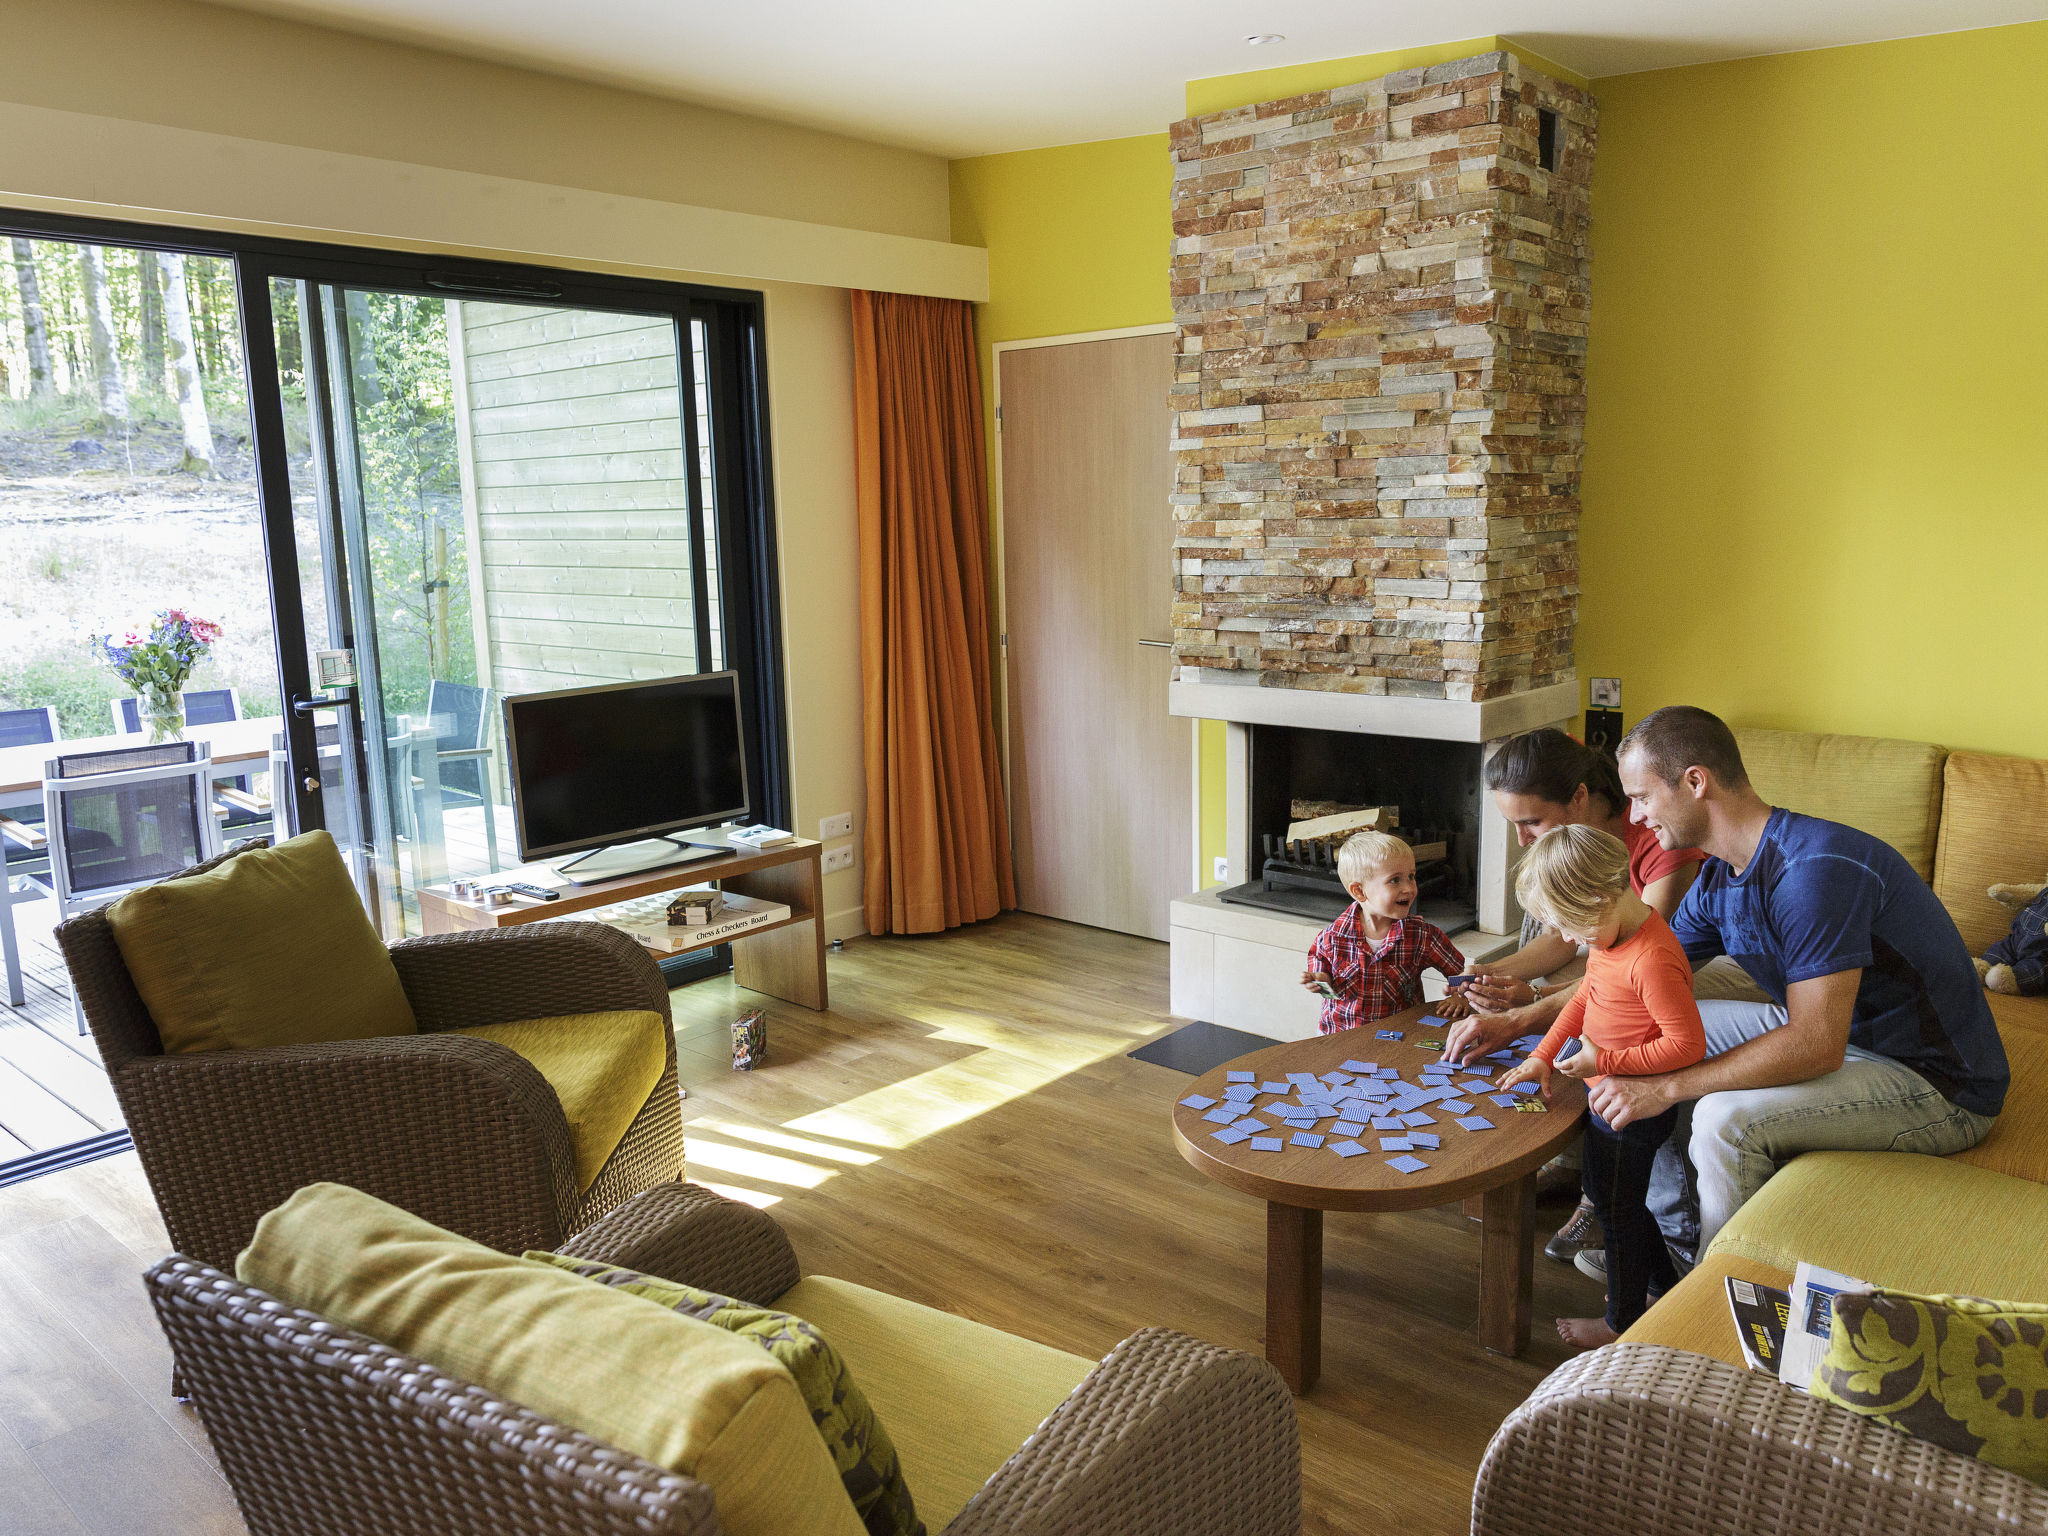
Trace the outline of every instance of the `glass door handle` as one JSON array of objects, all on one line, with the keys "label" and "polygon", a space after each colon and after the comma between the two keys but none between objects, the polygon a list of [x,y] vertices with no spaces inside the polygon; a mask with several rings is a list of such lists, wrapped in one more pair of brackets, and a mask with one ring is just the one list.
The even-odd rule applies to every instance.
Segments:
[{"label": "glass door handle", "polygon": [[349,688],[337,689],[331,696],[312,698],[293,698],[292,710],[298,714],[309,715],[319,711],[347,707],[352,700],[353,690]]}]

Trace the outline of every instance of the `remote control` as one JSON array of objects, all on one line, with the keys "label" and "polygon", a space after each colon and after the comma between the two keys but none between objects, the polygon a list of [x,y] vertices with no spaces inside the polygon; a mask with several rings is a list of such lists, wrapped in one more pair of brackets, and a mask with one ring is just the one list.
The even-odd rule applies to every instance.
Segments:
[{"label": "remote control", "polygon": [[553,901],[559,899],[560,892],[525,882],[510,882],[499,888],[540,901]]}]

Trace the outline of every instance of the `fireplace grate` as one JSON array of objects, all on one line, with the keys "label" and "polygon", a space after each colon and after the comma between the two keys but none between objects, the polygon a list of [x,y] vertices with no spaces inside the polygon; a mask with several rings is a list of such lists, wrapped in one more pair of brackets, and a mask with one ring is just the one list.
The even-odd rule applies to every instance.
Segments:
[{"label": "fireplace grate", "polygon": [[[1268,833],[1262,837],[1264,858],[1259,878],[1219,892],[1221,902],[1288,913],[1324,922],[1335,921],[1351,902],[1337,873],[1336,845],[1324,840],[1291,841]],[[1454,834],[1437,828],[1402,829],[1416,855],[1419,898],[1415,914],[1452,934],[1476,926],[1476,913],[1470,905],[1457,899],[1457,874],[1448,856]]]}]

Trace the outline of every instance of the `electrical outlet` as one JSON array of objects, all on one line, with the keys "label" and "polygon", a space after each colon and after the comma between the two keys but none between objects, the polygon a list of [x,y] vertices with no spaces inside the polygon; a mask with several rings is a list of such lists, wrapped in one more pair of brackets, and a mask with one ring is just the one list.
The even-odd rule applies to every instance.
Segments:
[{"label": "electrical outlet", "polygon": [[1593,707],[1605,709],[1619,709],[1622,701],[1621,681],[1616,677],[1592,677],[1589,683],[1589,702]]},{"label": "electrical outlet", "polygon": [[848,812],[820,819],[818,836],[820,841],[829,841],[838,838],[851,836],[853,831],[853,820],[852,813]]},{"label": "electrical outlet", "polygon": [[821,863],[823,872],[829,873],[851,868],[854,862],[855,850],[849,846],[829,850],[824,853]]},{"label": "electrical outlet", "polygon": [[1228,862],[1227,856],[1215,856],[1213,862],[1213,878],[1216,883],[1226,883],[1229,877]]}]

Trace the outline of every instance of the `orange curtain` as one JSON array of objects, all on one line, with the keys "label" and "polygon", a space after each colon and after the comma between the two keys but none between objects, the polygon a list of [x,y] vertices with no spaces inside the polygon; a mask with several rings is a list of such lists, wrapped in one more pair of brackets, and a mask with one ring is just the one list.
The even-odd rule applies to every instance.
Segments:
[{"label": "orange curtain", "polygon": [[870,934],[933,932],[990,917],[1016,904],[1011,855],[992,713],[986,542],[988,515],[977,358],[971,309],[965,301],[854,291],[853,302],[866,806],[864,908]]}]

